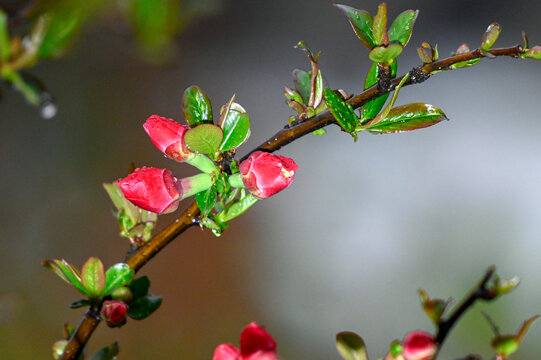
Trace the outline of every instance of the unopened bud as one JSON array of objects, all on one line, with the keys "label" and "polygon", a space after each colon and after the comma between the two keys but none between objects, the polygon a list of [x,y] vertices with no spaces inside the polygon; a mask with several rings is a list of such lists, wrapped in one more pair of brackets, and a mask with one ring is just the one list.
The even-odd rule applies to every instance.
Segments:
[{"label": "unopened bud", "polygon": [[106,323],[110,327],[119,327],[125,324],[128,309],[128,305],[122,301],[116,300],[110,301],[104,301],[102,308],[100,313],[102,318]]}]

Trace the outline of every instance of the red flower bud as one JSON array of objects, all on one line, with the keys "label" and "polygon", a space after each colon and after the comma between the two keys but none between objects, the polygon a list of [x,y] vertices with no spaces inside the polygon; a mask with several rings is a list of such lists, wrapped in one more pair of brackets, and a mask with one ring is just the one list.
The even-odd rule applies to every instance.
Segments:
[{"label": "red flower bud", "polygon": [[423,331],[413,331],[406,335],[403,342],[403,355],[406,360],[430,360],[435,354],[437,350],[437,345],[436,345],[432,335]]},{"label": "red flower bud", "polygon": [[143,126],[153,143],[156,147],[170,158],[179,162],[185,161],[194,155],[186,146],[184,140],[184,134],[190,128],[173,120],[155,115],[148,118]]},{"label": "red flower bud", "polygon": [[143,167],[136,170],[125,178],[116,181],[127,199],[140,208],[157,213],[167,213],[175,211],[177,209],[182,196],[182,188],[178,179],[174,177],[170,171],[166,169],[160,169],[149,167]]},{"label": "red flower bud", "polygon": [[245,328],[241,334],[240,345],[240,350],[231,344],[222,344],[217,347],[214,354],[213,360],[278,360],[276,353],[276,342],[264,329],[254,322],[253,322]]},{"label": "red flower bud", "polygon": [[128,309],[128,305],[122,301],[116,300],[110,301],[104,301],[101,311],[101,316],[106,322],[109,327],[117,327],[121,326],[126,323],[126,318]]},{"label": "red flower bud", "polygon": [[256,151],[240,164],[239,168],[242,175],[242,179],[245,186],[253,195],[259,198],[267,198],[277,193],[290,185],[294,179],[295,172],[298,168],[295,162],[290,158],[279,156],[269,153],[260,151]]}]

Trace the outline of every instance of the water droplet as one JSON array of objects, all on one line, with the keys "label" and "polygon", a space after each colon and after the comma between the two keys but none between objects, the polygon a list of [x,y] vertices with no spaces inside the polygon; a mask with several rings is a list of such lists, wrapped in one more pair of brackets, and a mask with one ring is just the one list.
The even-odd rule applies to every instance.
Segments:
[{"label": "water droplet", "polygon": [[217,230],[213,229],[212,228],[212,232],[216,237],[220,237],[222,235],[222,231]]},{"label": "water droplet", "polygon": [[53,118],[57,113],[58,109],[56,105],[52,102],[43,102],[41,105],[41,116],[42,118],[47,120]]}]

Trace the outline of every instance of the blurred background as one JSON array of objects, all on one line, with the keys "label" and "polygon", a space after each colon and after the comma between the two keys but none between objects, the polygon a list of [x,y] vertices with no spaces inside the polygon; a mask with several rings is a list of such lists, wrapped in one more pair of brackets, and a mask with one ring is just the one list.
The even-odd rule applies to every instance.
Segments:
[{"label": "blurred background", "polygon": [[[438,74],[423,84],[402,89],[397,104],[422,101],[441,107],[451,120],[413,133],[382,135],[361,134],[357,143],[333,126],[324,137],[306,136],[278,152],[295,160],[300,167],[292,187],[260,203],[232,223],[221,238],[192,227],[139,272],[151,278],[151,292],[165,296],[158,313],[141,322],[131,320],[120,330],[99,326],[89,345],[89,354],[117,339],[121,345],[120,359],[211,359],[215,346],[227,342],[237,344],[240,331],[252,320],[264,325],[277,341],[280,359],[339,359],[333,342],[337,331],[352,330],[364,337],[371,357],[384,356],[390,342],[415,329],[434,330],[418,302],[417,288],[423,287],[433,297],[460,299],[493,263],[503,278],[519,275],[523,282],[515,292],[493,303],[476,305],[455,328],[443,349],[441,359],[457,358],[470,353],[492,356],[489,344],[493,332],[479,310],[488,311],[504,333],[514,333],[525,319],[541,312],[541,187],[540,62],[502,58],[483,61],[473,68]],[[359,93],[370,63],[367,49],[358,41],[343,15],[328,1],[289,1],[207,0],[186,21],[173,38],[173,49],[159,65],[144,56],[129,29],[114,17],[103,14],[86,23],[80,35],[62,59],[41,62],[32,70],[57,97],[58,115],[46,120],[19,95],[4,86],[0,109],[0,248],[0,347],[3,359],[49,359],[53,342],[61,338],[64,321],[76,325],[83,310],[70,310],[67,305],[81,296],[74,289],[40,266],[42,259],[64,258],[79,266],[90,256],[99,256],[107,266],[122,260],[129,243],[120,237],[109,200],[101,184],[124,176],[131,164],[170,168],[178,177],[194,174],[193,168],[165,159],[149,140],[141,125],[153,113],[182,121],[180,101],[184,88],[197,83],[211,99],[215,112],[235,93],[252,120],[252,137],[238,152],[243,155],[282,128],[292,113],[283,101],[282,86],[292,86],[291,71],[295,68],[310,69],[304,53],[292,47],[302,39],[316,52],[321,50],[320,65],[330,87]],[[464,42],[476,48],[487,25],[497,20],[504,29],[495,47],[521,44],[521,29],[527,32],[531,45],[541,44],[540,3],[536,1],[387,1],[390,20],[407,8],[421,10],[411,40],[399,60],[400,75],[420,63],[415,48],[425,41],[437,45],[443,58]],[[534,324],[515,358],[538,358],[541,323]],[[350,0],[347,4],[375,14],[379,2]],[[175,215],[159,217],[158,228],[164,227]]]}]

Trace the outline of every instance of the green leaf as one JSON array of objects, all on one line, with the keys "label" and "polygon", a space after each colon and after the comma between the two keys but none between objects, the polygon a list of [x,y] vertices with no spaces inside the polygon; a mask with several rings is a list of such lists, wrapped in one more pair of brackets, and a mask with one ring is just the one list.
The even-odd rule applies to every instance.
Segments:
[{"label": "green leaf", "polygon": [[373,36],[375,41],[377,45],[383,46],[387,46],[389,42],[388,34],[386,30],[387,24],[387,10],[386,3],[381,3],[378,7],[378,11],[376,15],[373,20]]},{"label": "green leaf", "polygon": [[52,10],[42,16],[46,17],[47,22],[41,43],[37,54],[39,58],[51,57],[60,55],[68,48],[80,31],[84,22],[99,9],[102,4],[102,0],[87,0],[80,2],[66,1],[58,2]]},{"label": "green leaf", "polygon": [[119,353],[119,346],[118,342],[114,342],[114,343],[108,346],[101,349],[93,355],[90,359],[91,360],[114,360]]},{"label": "green leaf", "polygon": [[196,196],[196,201],[204,218],[212,211],[217,199],[217,191],[215,186],[213,186],[206,190],[207,191],[199,192]]},{"label": "green leaf", "polygon": [[72,309],[75,309],[87,306],[91,305],[90,304],[90,302],[86,299],[82,299],[74,301],[68,306]]},{"label": "green leaf", "polygon": [[501,26],[497,23],[495,22],[491,24],[490,24],[485,32],[482,37],[482,41],[481,48],[482,51],[487,51],[493,46],[500,34],[502,30]]},{"label": "green leaf", "polygon": [[299,104],[304,104],[304,101],[301,96],[298,92],[291,89],[286,86],[284,88],[284,97],[285,95],[286,99],[291,100],[298,103]]},{"label": "green leaf", "polygon": [[150,281],[148,277],[147,276],[143,276],[138,278],[131,281],[128,285],[128,286],[132,293],[133,299],[137,299],[144,296],[148,294],[148,291],[150,287]]},{"label": "green leaf", "polygon": [[157,310],[160,306],[162,302],[163,298],[159,296],[152,294],[146,294],[148,295],[139,298],[130,303],[128,311],[128,316],[136,320],[141,320],[147,317]]},{"label": "green leaf", "polygon": [[100,259],[94,257],[90,257],[85,263],[82,268],[82,283],[86,290],[89,297],[97,297],[104,291],[106,282],[104,269],[103,264]]},{"label": "green leaf", "polygon": [[187,88],[184,92],[182,102],[182,110],[188,125],[193,128],[201,124],[212,124],[213,120],[212,110],[210,101],[208,98],[200,88],[194,85]]},{"label": "green leaf", "polygon": [[311,74],[303,70],[295,69],[293,72],[293,79],[295,87],[297,91],[301,96],[304,101],[301,103],[307,104],[309,102],[311,89]]},{"label": "green leaf", "polygon": [[338,351],[344,360],[368,360],[368,356],[364,342],[360,336],[352,332],[341,332],[336,335],[336,346]]},{"label": "green leaf", "polygon": [[419,11],[407,10],[397,16],[393,22],[390,28],[388,33],[389,37],[389,41],[397,41],[404,46],[408,43],[411,37],[413,28]]},{"label": "green leaf", "polygon": [[374,39],[373,32],[372,33],[373,20],[372,16],[367,12],[363,10],[359,10],[349,6],[345,5],[335,4],[335,6],[341,10],[348,19],[355,32],[357,36],[364,45],[370,49],[372,49],[377,45]]},{"label": "green leaf", "polygon": [[318,129],[312,132],[312,134],[317,136],[321,136],[326,134],[326,130],[323,128],[319,129]]},{"label": "green leaf", "polygon": [[7,16],[0,7],[0,61],[6,61],[11,55],[11,47],[10,38],[8,30],[8,23]]},{"label": "green leaf", "polygon": [[434,125],[443,120],[448,120],[446,116],[441,109],[437,108],[432,105],[423,103],[413,103],[396,107],[390,110],[388,114],[380,121],[376,123],[368,122],[363,128],[363,130],[368,130],[372,132],[383,133],[390,133],[414,130]]},{"label": "green leaf", "polygon": [[356,139],[355,129],[357,125],[358,121],[358,117],[354,112],[351,106],[345,102],[341,97],[329,88],[326,88],[324,91],[325,100],[329,109],[340,125],[344,130],[352,135]]},{"label": "green leaf", "polygon": [[106,286],[101,295],[106,295],[119,286],[123,286],[129,283],[132,279],[134,275],[134,271],[130,268],[128,264],[124,263],[117,263],[109,268],[106,272]]},{"label": "green leaf", "polygon": [[82,284],[81,280],[81,276],[77,270],[74,266],[66,262],[64,259],[60,260],[55,259],[53,260],[46,260],[42,261],[42,266],[53,271],[62,279],[68,283],[73,285],[81,292],[86,295],[86,291]]},{"label": "green leaf", "polygon": [[235,149],[244,143],[250,137],[250,121],[248,115],[244,112],[240,112],[230,108],[225,117],[224,121],[221,125],[223,130],[223,139],[220,146],[220,151],[225,151]]},{"label": "green leaf", "polygon": [[209,124],[201,124],[196,127],[191,129],[186,132],[184,137],[186,145],[191,151],[206,154],[214,154],[219,148],[222,142],[224,135],[222,129],[217,126]]},{"label": "green leaf", "polygon": [[541,59],[541,46],[534,46],[533,48],[529,49],[527,49],[523,55],[520,57],[525,58],[529,58],[538,60]]},{"label": "green leaf", "polygon": [[317,107],[321,102],[323,95],[323,81],[322,74],[320,70],[318,70],[318,71],[315,83],[315,88],[313,89],[314,93],[314,98],[313,107]]},{"label": "green leaf", "polygon": [[403,45],[395,43],[388,46],[389,47],[384,47],[380,46],[375,48],[370,52],[369,57],[372,61],[386,64],[390,64],[400,55],[403,50]]},{"label": "green leaf", "polygon": [[208,217],[205,217],[200,220],[201,225],[211,230],[212,230],[215,235],[220,236],[225,227],[212,219]]},{"label": "green leaf", "polygon": [[454,64],[449,67],[450,69],[454,69],[465,68],[473,66],[477,64],[481,59],[480,58],[476,58],[474,59],[468,60]]},{"label": "green leaf", "polygon": [[240,215],[257,202],[258,198],[249,193],[238,201],[234,203],[219,214],[216,218],[219,222],[224,223]]},{"label": "green leaf", "polygon": [[[362,106],[361,111],[361,120],[366,120],[370,119],[374,117],[380,112],[384,105],[389,95],[389,92],[369,102]],[[373,63],[367,75],[365,82],[364,88],[365,90],[376,84],[380,75],[379,72],[380,70],[377,63]],[[397,71],[397,62],[395,61],[390,65],[391,71],[391,78],[395,78]]]}]

